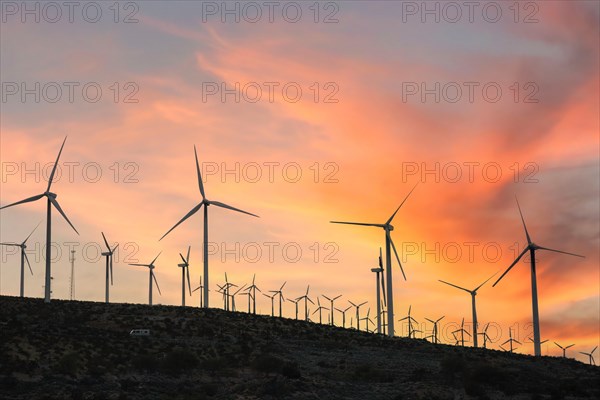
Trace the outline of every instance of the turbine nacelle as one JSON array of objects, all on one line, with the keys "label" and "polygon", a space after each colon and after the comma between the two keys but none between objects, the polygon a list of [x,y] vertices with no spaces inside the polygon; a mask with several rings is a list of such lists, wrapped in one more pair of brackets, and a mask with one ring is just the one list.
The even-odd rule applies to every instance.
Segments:
[{"label": "turbine nacelle", "polygon": [[47,191],[43,193],[43,195],[51,199],[56,199],[57,195],[57,194]]}]

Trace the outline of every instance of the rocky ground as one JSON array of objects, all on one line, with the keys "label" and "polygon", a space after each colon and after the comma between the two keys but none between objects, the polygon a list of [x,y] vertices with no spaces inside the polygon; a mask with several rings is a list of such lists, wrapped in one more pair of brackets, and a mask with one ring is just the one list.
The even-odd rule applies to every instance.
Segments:
[{"label": "rocky ground", "polygon": [[[496,351],[432,344],[423,340],[386,337],[300,321],[194,308],[58,301],[46,304],[40,299],[0,298],[0,399],[327,399],[535,399],[600,399],[600,368],[583,364],[575,360],[550,357],[537,358]],[[128,332],[135,328],[151,329],[150,337],[131,337]]]}]

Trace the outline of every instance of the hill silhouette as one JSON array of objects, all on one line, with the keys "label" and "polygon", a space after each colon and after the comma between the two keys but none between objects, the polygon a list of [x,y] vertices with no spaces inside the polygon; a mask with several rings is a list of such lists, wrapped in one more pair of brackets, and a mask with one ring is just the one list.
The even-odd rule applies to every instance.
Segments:
[{"label": "hill silhouette", "polygon": [[[9,399],[369,399],[600,399],[600,368],[569,359],[550,357],[537,358],[498,351],[432,344],[420,339],[392,338],[296,320],[188,307],[117,304],[55,300],[47,305],[40,299],[0,297],[0,399]],[[151,330],[150,337],[131,337],[129,331],[142,328]]]}]

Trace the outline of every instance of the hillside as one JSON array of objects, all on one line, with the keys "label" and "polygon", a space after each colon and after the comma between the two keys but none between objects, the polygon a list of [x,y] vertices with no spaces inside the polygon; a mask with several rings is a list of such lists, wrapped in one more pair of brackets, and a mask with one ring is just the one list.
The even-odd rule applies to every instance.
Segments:
[{"label": "hillside", "polygon": [[[600,399],[600,368],[586,365],[571,359],[514,355],[502,352],[431,344],[423,340],[386,337],[299,321],[195,308],[57,301],[44,305],[43,300],[0,297],[0,399],[337,399]],[[151,337],[130,337],[129,331],[135,328],[151,329]]]}]

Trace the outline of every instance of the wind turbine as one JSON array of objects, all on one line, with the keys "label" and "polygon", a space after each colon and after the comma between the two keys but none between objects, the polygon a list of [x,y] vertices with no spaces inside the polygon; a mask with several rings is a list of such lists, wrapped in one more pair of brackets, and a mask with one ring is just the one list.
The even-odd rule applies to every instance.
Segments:
[{"label": "wind turbine", "polygon": [[263,295],[269,298],[270,298],[271,302],[271,312],[272,310],[271,316],[274,317],[274,299],[276,296],[276,294],[268,295],[270,294],[263,293]]},{"label": "wind turbine", "polygon": [[200,276],[199,282],[199,286],[192,291],[192,293],[193,293],[199,290],[200,296],[200,303],[199,305],[201,309],[203,306],[203,289],[202,280],[202,276]]},{"label": "wind turbine", "polygon": [[345,328],[345,313],[353,306],[348,306],[347,308],[343,310],[336,308],[337,311],[341,313],[342,313],[343,326],[341,327]]},{"label": "wind turbine", "polygon": [[52,205],[59,212],[77,234],[79,234],[62,209],[56,199],[57,194],[50,192],[50,190],[59,159],[66,141],[67,137],[65,137],[60,149],[55,163],[52,170],[48,181],[48,185],[45,192],[41,194],[1,207],[0,210],[20,204],[36,201],[46,196],[47,200],[47,215],[46,238],[46,253],[45,284],[45,302],[49,304],[51,297],[51,225],[51,215]]},{"label": "wind turbine", "polygon": [[310,285],[308,285],[307,288],[306,294],[302,296],[299,297],[300,300],[304,299],[305,305],[305,320],[307,321],[309,320],[308,303],[309,302],[313,304],[314,305],[315,303],[310,299],[308,295],[309,293]]},{"label": "wind turbine", "polygon": [[102,252],[101,255],[106,257],[106,267],[105,290],[105,303],[108,304],[109,302],[109,274],[110,276],[110,285],[113,285],[113,254],[119,245],[118,243],[113,249],[111,249],[107,240],[103,232],[101,232],[104,242],[107,248],[107,252]]},{"label": "wind turbine", "polygon": [[461,344],[462,347],[464,347],[465,341],[464,335],[467,334],[468,336],[472,336],[469,332],[464,329],[464,319],[463,317],[460,328],[452,332],[453,334],[460,333],[460,340],[457,339]]},{"label": "wind turbine", "polygon": [[298,303],[300,302],[301,298],[297,298],[295,299],[287,299],[296,305],[295,306],[295,319],[298,320]]},{"label": "wind turbine", "polygon": [[358,330],[360,330],[360,317],[359,313],[360,307],[368,303],[367,301],[364,302],[357,305],[350,301],[349,302],[350,304],[356,308],[357,329]]},{"label": "wind turbine", "polygon": [[228,279],[226,271],[224,274],[225,276],[225,284],[222,286],[216,285],[220,288],[219,289],[223,291],[224,305],[224,309],[227,311],[231,310],[230,309],[230,298],[231,298],[229,290],[232,287],[238,287],[238,285],[229,282]]},{"label": "wind turbine", "polygon": [[191,286],[189,270],[189,262],[191,246],[188,246],[188,250],[185,259],[181,253],[178,253],[183,262],[179,264],[178,263],[178,267],[182,268],[182,306],[185,307],[185,288],[186,276],[187,278],[187,282],[188,290],[191,297],[192,290],[191,292]]},{"label": "wind turbine", "polygon": [[367,333],[371,333],[370,328],[369,330],[370,326],[369,324],[374,324],[372,320],[370,318],[370,308],[369,308],[366,316],[361,320],[364,320],[366,324],[366,331]]},{"label": "wind turbine", "polygon": [[331,318],[329,319],[331,320],[330,322],[333,327],[334,324],[334,312],[335,308],[334,305],[334,301],[342,296],[343,295],[339,295],[335,297],[331,298],[328,297],[324,295],[322,295],[323,297],[329,301],[330,301],[331,306],[330,311]]},{"label": "wind turbine", "polygon": [[415,334],[416,331],[413,327],[413,323],[418,324],[417,320],[412,317],[411,314],[411,305],[409,305],[408,314],[407,316],[399,320],[399,322],[406,320],[408,324],[408,338],[415,338],[414,334]]},{"label": "wind turbine", "polygon": [[538,307],[537,286],[536,273],[535,252],[538,250],[547,250],[553,252],[565,254],[583,258],[584,256],[544,247],[535,244],[531,239],[525,224],[524,218],[519,205],[518,199],[516,199],[520,215],[525,232],[527,241],[527,245],[524,249],[508,268],[493,285],[494,288],[510,270],[518,263],[525,253],[529,251],[530,255],[532,298],[533,331],[534,345],[534,352],[535,356],[541,356],[541,339]]},{"label": "wind turbine", "polygon": [[398,211],[416,187],[416,184],[391,216],[384,224],[370,223],[347,222],[339,221],[330,221],[331,223],[378,227],[384,229],[385,233],[386,257],[386,269],[387,291],[388,325],[388,335],[392,338],[394,335],[394,318],[392,277],[391,260],[391,247],[393,249],[401,271],[405,280],[407,279],[403,269],[397,252],[391,236],[391,232],[395,228],[390,224]]},{"label": "wind turbine", "polygon": [[438,281],[440,282],[458,289],[465,291],[471,295],[472,314],[473,324],[473,330],[474,331],[473,338],[473,347],[477,348],[478,346],[477,331],[478,333],[478,324],[476,306],[476,299],[477,291],[494,276],[498,273],[497,272],[473,290],[469,290],[446,281],[440,280]]},{"label": "wind turbine", "polygon": [[209,300],[208,291],[209,283],[208,260],[208,207],[211,205],[231,210],[256,217],[259,217],[257,215],[244,211],[221,202],[208,200],[205,195],[205,193],[200,171],[196,149],[194,145],[194,150],[196,165],[199,190],[202,198],[201,202],[194,207],[178,222],[158,240],[160,241],[165,237],[173,230],[188,218],[193,215],[204,206],[204,241],[203,245],[205,286],[203,296],[204,294],[204,300],[203,304],[205,308],[209,308]]},{"label": "wind turbine", "polygon": [[21,251],[21,259],[20,282],[20,297],[24,297],[24,270],[25,260],[30,270],[31,275],[33,275],[33,272],[25,250],[27,247],[26,243],[27,241],[35,231],[41,222],[40,222],[22,243],[0,243],[0,245],[8,246],[12,246],[19,247]]},{"label": "wind turbine", "polygon": [[562,350],[563,354],[563,358],[566,358],[566,351],[570,348],[574,346],[576,344],[572,344],[565,347],[562,346],[556,342],[553,343],[560,348]]},{"label": "wind turbine", "polygon": [[157,280],[153,271],[155,267],[154,263],[160,255],[163,252],[161,251],[152,261],[150,264],[130,264],[128,265],[135,266],[140,266],[147,267],[149,270],[149,305],[152,305],[153,286],[153,280],[156,285],[156,286],[160,296],[162,294],[161,293]]},{"label": "wind turbine", "polygon": [[446,316],[443,316],[438,319],[434,321],[428,318],[426,318],[429,322],[433,323],[434,327],[433,328],[431,337],[434,344],[438,344],[439,343],[438,336],[439,333],[438,328],[438,323]]},{"label": "wind turbine", "polygon": [[[540,345],[542,345],[548,342],[548,339],[542,341],[541,340]],[[526,339],[533,344],[534,342],[533,338],[529,337],[531,338]]]},{"label": "wind turbine", "polygon": [[282,315],[282,302],[286,300],[285,299],[282,293],[282,290],[285,285],[286,285],[287,281],[283,283],[279,290],[269,292],[274,293],[274,296],[279,296],[279,316],[281,319]]},{"label": "wind turbine", "polygon": [[377,333],[380,334],[382,329],[381,312],[381,291],[383,290],[384,293],[383,300],[385,306],[385,285],[383,277],[383,272],[384,272],[382,260],[382,250],[380,246],[379,263],[377,268],[373,268],[370,270],[376,274],[376,292],[377,314]]},{"label": "wind turbine", "polygon": [[313,316],[317,311],[319,314],[319,324],[322,324],[322,311],[323,309],[328,310],[328,308],[321,306],[319,297],[317,297],[318,304],[318,308],[314,311],[313,312]]},{"label": "wind turbine", "polygon": [[234,292],[231,296],[231,307],[233,312],[236,312],[235,297],[237,294],[245,288],[245,283],[244,285]]},{"label": "wind turbine", "polygon": [[595,365],[595,361],[593,355],[593,353],[597,350],[598,346],[596,346],[590,353],[580,352],[580,353],[589,357],[589,364],[591,365]]},{"label": "wind turbine", "polygon": [[[246,288],[251,295],[253,304],[252,311],[253,314],[256,314],[256,290],[261,291],[255,284],[255,273],[252,280],[252,284]],[[250,307],[249,305],[248,313],[250,313]],[[250,301],[250,296],[248,300]]]},{"label": "wind turbine", "polygon": [[487,347],[487,343],[488,339],[491,343],[491,339],[487,333],[490,323],[489,323],[485,326],[483,331],[479,333],[476,334],[478,335],[482,335],[483,339],[483,348],[486,349]]},{"label": "wind turbine", "polygon": [[514,350],[513,342],[514,343],[516,343],[520,345],[522,344],[517,340],[512,338],[512,330],[513,329],[509,328],[509,339],[504,342],[499,346],[503,349],[505,348],[503,346],[507,343],[509,343],[510,347],[510,348],[509,352],[512,354]]}]

